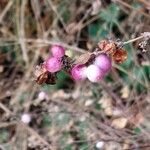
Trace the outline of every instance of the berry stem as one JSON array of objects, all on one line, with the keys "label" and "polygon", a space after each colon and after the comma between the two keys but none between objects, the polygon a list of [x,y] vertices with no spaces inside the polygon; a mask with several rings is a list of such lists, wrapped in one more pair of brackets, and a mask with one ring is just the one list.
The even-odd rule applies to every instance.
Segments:
[{"label": "berry stem", "polygon": [[145,32],[141,34],[141,36],[135,38],[127,41],[123,43],[123,46],[127,44],[132,43],[143,38],[148,38],[149,40],[150,36],[150,32]]},{"label": "berry stem", "polygon": [[142,35],[138,37],[127,41],[122,44],[124,45],[135,42],[136,41],[140,39],[144,38],[144,35]]}]

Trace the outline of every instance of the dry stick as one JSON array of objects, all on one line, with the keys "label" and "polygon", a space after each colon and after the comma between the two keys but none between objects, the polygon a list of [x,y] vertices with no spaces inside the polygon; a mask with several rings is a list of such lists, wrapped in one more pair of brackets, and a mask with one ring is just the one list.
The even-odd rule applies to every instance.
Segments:
[{"label": "dry stick", "polygon": [[[21,121],[17,122],[22,125],[22,126],[36,137],[44,144],[48,146],[49,146],[50,149],[51,147],[51,145],[42,137],[33,129],[27,125],[21,122]],[[12,115],[13,115],[15,114],[4,105],[1,103],[0,104],[0,108],[4,110],[7,114]]]},{"label": "dry stick", "polygon": [[24,26],[25,22],[24,23],[25,13],[24,15],[25,11],[25,7],[27,2],[27,0],[23,0],[21,4],[21,6],[20,10],[21,8],[20,13],[20,24],[19,35],[20,39],[19,37],[19,42],[21,46],[22,51],[23,59],[26,63],[27,65],[28,63],[28,59],[29,61],[27,53],[27,49],[24,41],[22,40],[25,36]]},{"label": "dry stick", "polygon": [[13,3],[13,0],[9,1],[9,2],[6,6],[3,11],[0,15],[0,23],[1,23],[4,17],[9,10]]},{"label": "dry stick", "polygon": [[40,39],[24,39],[24,41],[29,43],[33,42],[38,43],[44,43],[49,45],[53,45],[58,44],[69,49],[71,49],[75,51],[77,51],[81,53],[87,53],[89,52],[83,49],[79,48],[78,48],[74,46],[69,45],[62,42],[48,41],[50,40]]},{"label": "dry stick", "polygon": [[126,3],[121,0],[114,0],[114,2],[117,2],[126,7],[130,9],[132,9],[136,11],[137,13],[141,13],[142,14],[146,17],[150,19],[150,16],[142,11],[135,8],[131,6],[127,3]]},{"label": "dry stick", "polygon": [[137,0],[142,3],[148,7],[150,7],[150,3],[145,0]]},{"label": "dry stick", "polygon": [[131,43],[132,43],[145,37],[145,35],[142,35],[138,37],[125,42],[122,44],[125,45]]},{"label": "dry stick", "polygon": [[30,76],[32,72],[34,65],[40,54],[40,53],[39,49],[38,52],[37,50],[34,56],[33,60],[29,67],[28,71],[27,71],[23,80],[24,81],[22,81],[20,86],[16,92],[17,93],[11,101],[11,104],[18,102],[18,98],[21,96],[22,92],[19,91],[24,91],[25,87],[26,79],[30,78]]},{"label": "dry stick", "polygon": [[39,2],[36,0],[32,0],[31,3],[32,8],[35,18],[37,25],[37,30],[39,35],[42,36],[44,36],[40,33],[42,33],[43,30],[44,32],[44,28],[42,22],[39,21],[41,20],[40,15],[41,13],[40,6]]},{"label": "dry stick", "polygon": [[146,148],[150,147],[150,144],[142,144],[144,145],[135,146],[137,147],[133,146],[131,148],[125,149],[123,150],[136,150],[140,148]]},{"label": "dry stick", "polygon": [[[64,47],[68,48],[69,49],[73,49],[71,50],[77,51],[83,53],[90,53],[92,52],[88,52],[88,51],[84,49],[78,48],[74,46],[69,45],[62,42],[50,41],[51,40],[41,39],[40,38],[36,39],[25,38],[21,40],[25,41],[23,42],[32,43],[37,43],[41,44],[39,43],[43,44],[43,43],[48,45],[52,45],[59,44],[63,46]],[[149,36],[149,35],[144,34],[140,36],[125,42],[123,42],[123,46],[127,44],[132,43],[143,38],[145,38]],[[9,39],[9,42],[15,41],[12,39],[13,40]],[[17,43],[17,38],[16,41]],[[3,42],[5,42],[4,40]],[[15,44],[17,44],[16,42]]]},{"label": "dry stick", "polygon": [[[36,39],[25,38],[20,40],[24,40],[22,41],[29,43],[44,44],[46,45],[36,45],[37,48],[38,46],[41,47],[47,45],[53,45],[57,44],[61,45],[66,48],[76,51],[82,53],[87,53],[89,52],[84,49],[80,48],[79,48],[75,46],[71,45],[73,46],[67,44],[63,42],[49,41],[51,40],[41,39],[40,38]],[[0,43],[1,45],[0,46],[2,46],[5,44],[1,44],[1,43],[8,42],[10,42],[6,44],[15,45],[19,44],[18,39],[12,39],[6,40],[8,39],[4,40],[3,39],[1,40],[0,38]]]},{"label": "dry stick", "polygon": [[51,0],[47,0],[48,3],[53,11],[54,11],[58,18],[61,22],[65,31],[67,32],[65,22],[64,23],[63,19],[59,13],[58,13],[56,8],[53,4]]},{"label": "dry stick", "polygon": [[7,115],[11,114],[11,111],[4,105],[0,102],[0,108],[5,111]]},{"label": "dry stick", "polygon": [[[94,114],[101,115],[99,112],[91,109],[87,109],[84,107],[78,106],[78,107],[70,105],[71,104],[67,102],[62,100],[61,98],[61,100],[51,99],[52,102],[57,103],[60,105],[64,106],[70,110],[71,111],[76,109],[78,112],[85,113],[86,115],[87,111],[89,114],[89,112],[93,112]],[[117,134],[117,131],[108,125],[102,122],[96,120],[94,116],[90,116],[90,118],[87,118],[90,120],[91,119],[95,120],[94,122],[95,122],[96,126],[98,126],[101,130],[106,132],[108,135],[113,136],[117,138],[117,136],[121,134],[122,136],[123,134],[123,132],[120,133],[119,131]]]},{"label": "dry stick", "polygon": [[101,86],[102,85],[105,90],[105,92],[106,90],[108,94],[115,100],[117,105],[123,109],[122,99],[113,92],[111,90],[108,85],[107,85],[105,81],[100,82]]},{"label": "dry stick", "polygon": [[17,124],[17,122],[15,121],[11,122],[8,122],[10,123],[6,122],[0,123],[0,128],[5,128],[9,126],[13,126]]},{"label": "dry stick", "polygon": [[145,87],[145,88],[150,89],[150,87],[146,85],[145,84],[145,83],[140,80],[137,79],[135,75],[134,77],[130,72],[128,72],[122,67],[116,64],[113,64],[113,68],[114,67],[119,70],[123,72],[129,76],[133,79],[135,80]]},{"label": "dry stick", "polygon": [[92,7],[90,7],[85,13],[85,14],[78,23],[77,26],[80,26],[80,30],[78,30],[76,43],[78,43],[80,36],[82,28],[82,25],[86,18],[88,17],[92,10]]}]

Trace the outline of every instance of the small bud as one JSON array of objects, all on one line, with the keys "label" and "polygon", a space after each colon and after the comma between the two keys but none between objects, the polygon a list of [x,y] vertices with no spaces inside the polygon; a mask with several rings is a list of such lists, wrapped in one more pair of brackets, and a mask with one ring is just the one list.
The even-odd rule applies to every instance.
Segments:
[{"label": "small bud", "polygon": [[99,81],[103,78],[104,74],[103,70],[102,70],[97,66],[95,65],[91,65],[87,67],[86,72],[87,78],[92,82],[98,82]]},{"label": "small bud", "polygon": [[40,100],[48,99],[48,97],[46,93],[42,91],[40,93],[39,91],[38,98]]},{"label": "small bud", "polygon": [[63,47],[59,45],[53,45],[50,50],[51,50],[53,56],[57,58],[60,58],[64,56],[65,55],[65,51],[64,47]]},{"label": "small bud", "polygon": [[72,78],[77,81],[84,80],[86,78],[85,69],[86,71],[86,66],[81,64],[78,64],[74,66],[71,71]]},{"label": "small bud", "polygon": [[96,148],[98,149],[102,149],[104,145],[104,142],[102,141],[98,141],[96,144]]},{"label": "small bud", "polygon": [[31,116],[29,114],[25,113],[21,116],[21,121],[26,124],[29,124],[31,120]]},{"label": "small bud", "polygon": [[52,73],[56,72],[61,70],[62,66],[62,63],[61,62],[58,58],[52,57],[48,59],[47,59],[45,63],[45,67],[47,70],[48,71]]},{"label": "small bud", "polygon": [[106,73],[109,72],[112,66],[111,59],[105,54],[100,54],[100,55],[96,57],[94,64],[95,65],[96,65]]}]

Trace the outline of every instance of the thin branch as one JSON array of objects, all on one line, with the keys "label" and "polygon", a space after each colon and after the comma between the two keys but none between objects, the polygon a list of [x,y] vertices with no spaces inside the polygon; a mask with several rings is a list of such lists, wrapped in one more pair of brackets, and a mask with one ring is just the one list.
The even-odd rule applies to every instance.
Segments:
[{"label": "thin branch", "polygon": [[124,6],[137,12],[138,13],[139,13],[150,19],[150,15],[149,15],[146,13],[142,11],[141,12],[141,8],[140,10],[133,7],[127,3],[121,0],[114,0],[112,1],[117,2]]},{"label": "thin branch", "polygon": [[[17,122],[20,124],[27,130],[32,134],[36,136],[42,143],[50,147],[48,148],[51,148],[51,145],[42,137],[33,129],[27,125],[21,122],[21,121]],[[10,115],[14,115],[14,113],[1,103],[0,104],[0,108],[6,112],[6,113]]]},{"label": "thin branch", "polygon": [[145,37],[146,36],[142,35],[138,37],[127,41],[122,44],[125,45],[131,43],[132,43]]},{"label": "thin branch", "polygon": [[65,22],[64,23],[63,19],[59,13],[58,13],[56,8],[53,4],[51,0],[47,0],[47,1],[51,8],[57,16],[58,18],[61,22],[65,31],[67,32]]},{"label": "thin branch", "polygon": [[5,15],[6,15],[13,3],[13,0],[9,1],[9,2],[6,6],[3,11],[0,15],[0,23],[1,23]]},{"label": "thin branch", "polygon": [[27,49],[25,43],[23,40],[25,36],[24,26],[25,22],[24,20],[25,16],[24,12],[25,14],[25,8],[27,1],[28,0],[23,0],[21,6],[20,10],[21,8],[20,13],[20,24],[19,35],[20,39],[19,37],[19,42],[21,46],[23,56],[23,60],[28,64],[28,62],[29,58],[28,60]]}]

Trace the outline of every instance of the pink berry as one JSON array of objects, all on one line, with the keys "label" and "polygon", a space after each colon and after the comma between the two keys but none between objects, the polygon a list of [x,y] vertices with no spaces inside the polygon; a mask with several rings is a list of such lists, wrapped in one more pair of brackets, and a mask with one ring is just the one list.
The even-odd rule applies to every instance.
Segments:
[{"label": "pink berry", "polygon": [[86,71],[86,66],[82,64],[78,64],[74,66],[71,71],[72,78],[77,81],[84,80],[86,78],[85,69]]},{"label": "pink berry", "polygon": [[93,65],[91,65],[87,67],[86,72],[87,78],[92,82],[98,82],[103,78],[104,74],[103,70],[98,67],[99,66]]},{"label": "pink berry", "polygon": [[61,70],[62,66],[62,63],[61,62],[58,58],[52,57],[48,59],[47,59],[45,63],[45,67],[47,70],[48,71],[52,73],[56,72],[60,70]]},{"label": "pink berry", "polygon": [[100,54],[100,55],[96,57],[94,64],[95,65],[96,65],[106,73],[110,71],[112,66],[111,59],[105,54]]},{"label": "pink berry", "polygon": [[64,56],[65,55],[65,51],[64,47],[63,47],[59,45],[53,45],[51,48],[52,55],[57,58],[60,58]]}]

